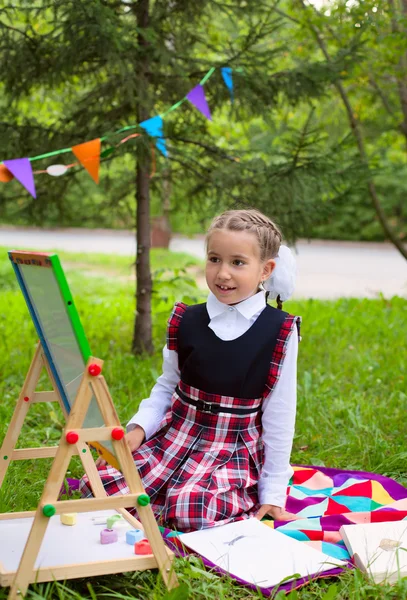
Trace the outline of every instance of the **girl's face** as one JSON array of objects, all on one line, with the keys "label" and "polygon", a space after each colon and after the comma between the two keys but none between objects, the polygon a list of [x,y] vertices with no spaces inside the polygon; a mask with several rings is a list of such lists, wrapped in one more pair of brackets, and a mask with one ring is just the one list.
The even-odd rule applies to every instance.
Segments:
[{"label": "girl's face", "polygon": [[220,302],[227,304],[236,304],[257,293],[260,283],[269,277],[275,266],[275,262],[272,258],[265,261],[260,261],[260,250],[257,238],[254,234],[244,231],[240,232],[223,229],[217,229],[212,232],[208,240],[206,270],[206,279],[208,287]]}]

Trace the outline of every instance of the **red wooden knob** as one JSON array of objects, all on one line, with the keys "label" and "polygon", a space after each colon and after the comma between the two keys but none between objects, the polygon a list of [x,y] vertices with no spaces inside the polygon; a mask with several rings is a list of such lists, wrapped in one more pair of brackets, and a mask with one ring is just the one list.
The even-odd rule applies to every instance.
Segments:
[{"label": "red wooden knob", "polygon": [[125,433],[123,429],[124,428],[117,427],[112,430],[111,435],[112,439],[116,440],[116,441],[120,440],[124,437]]},{"label": "red wooden knob", "polygon": [[74,432],[75,431],[69,431],[71,432],[67,432],[66,437],[65,435],[66,441],[70,444],[74,444],[78,441],[79,437],[78,433]]},{"label": "red wooden knob", "polygon": [[27,396],[23,398],[25,402],[29,402],[30,398]]},{"label": "red wooden knob", "polygon": [[98,376],[101,372],[102,371],[101,367],[97,364],[90,364],[88,368],[88,371],[91,376]]}]

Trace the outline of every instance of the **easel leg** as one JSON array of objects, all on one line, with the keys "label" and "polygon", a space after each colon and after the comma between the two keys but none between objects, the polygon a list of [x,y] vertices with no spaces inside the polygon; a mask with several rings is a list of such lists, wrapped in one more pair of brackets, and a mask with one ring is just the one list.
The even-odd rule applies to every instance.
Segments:
[{"label": "easel leg", "polygon": [[38,506],[31,531],[28,538],[20,564],[9,593],[8,600],[15,600],[25,594],[30,583],[33,579],[33,575],[36,559],[44,537],[48,525],[49,519],[43,515],[40,507]]},{"label": "easel leg", "polygon": [[73,453],[73,449],[63,442],[59,447],[51,468],[40,502],[35,515],[34,520],[17,572],[10,590],[8,600],[16,600],[17,596],[26,593],[29,583],[33,581],[35,562],[49,523],[49,518],[44,515],[42,511],[43,504],[53,504],[57,501],[60,488]]},{"label": "easel leg", "polygon": [[[30,404],[29,400],[33,397],[41,372],[44,365],[42,360],[41,345],[38,344],[32,361],[30,366],[22,389],[15,408],[14,413],[0,451],[0,489],[4,480],[9,465],[11,460],[11,456],[17,442],[29,408]],[[30,399],[26,402],[24,398]]]}]

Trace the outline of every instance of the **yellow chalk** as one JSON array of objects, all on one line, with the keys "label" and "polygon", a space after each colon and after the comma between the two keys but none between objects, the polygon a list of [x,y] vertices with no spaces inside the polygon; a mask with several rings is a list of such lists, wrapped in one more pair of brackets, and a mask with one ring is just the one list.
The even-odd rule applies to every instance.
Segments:
[{"label": "yellow chalk", "polygon": [[62,514],[60,515],[60,519],[61,523],[65,525],[72,526],[76,524],[77,518],[77,513],[65,513],[67,514]]}]

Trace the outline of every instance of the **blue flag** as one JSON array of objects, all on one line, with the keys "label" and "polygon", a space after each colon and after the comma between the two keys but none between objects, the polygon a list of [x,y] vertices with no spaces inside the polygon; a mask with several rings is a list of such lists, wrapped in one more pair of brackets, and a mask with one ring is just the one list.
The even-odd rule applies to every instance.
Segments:
[{"label": "blue flag", "polygon": [[168,154],[164,137],[163,136],[163,119],[158,115],[145,121],[140,124],[140,128],[141,127],[152,137],[157,138],[156,142],[156,146],[159,151],[165,156],[169,155]]},{"label": "blue flag", "polygon": [[232,68],[230,67],[221,67],[221,72],[224,82],[230,93],[231,99],[233,103],[234,98],[233,91],[233,87]]}]

